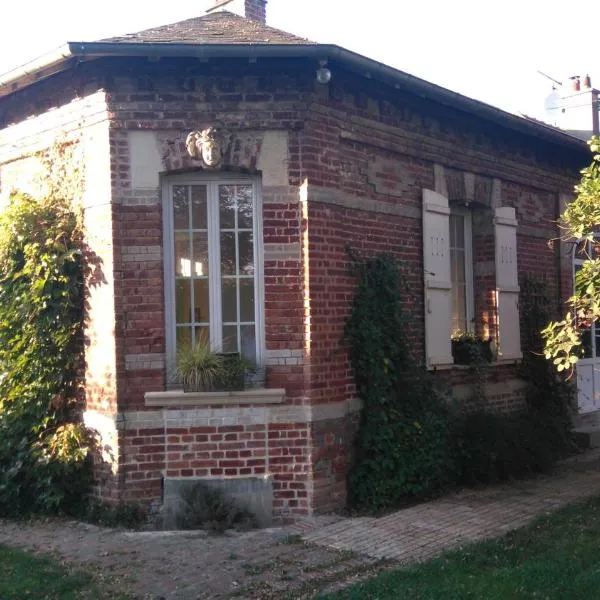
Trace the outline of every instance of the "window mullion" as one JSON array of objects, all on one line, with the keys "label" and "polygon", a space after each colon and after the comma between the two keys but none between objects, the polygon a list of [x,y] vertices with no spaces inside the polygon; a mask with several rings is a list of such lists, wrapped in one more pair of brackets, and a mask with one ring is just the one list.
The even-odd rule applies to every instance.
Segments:
[{"label": "window mullion", "polygon": [[195,300],[194,277],[195,273],[194,264],[193,230],[192,213],[192,185],[187,186],[188,212],[188,224],[189,222],[188,233],[189,238],[188,245],[188,249],[190,260],[190,270],[189,274],[190,288],[190,307],[189,322],[191,326],[191,334],[192,346],[198,342],[196,338],[195,315]]},{"label": "window mullion", "polygon": [[254,273],[254,287],[255,309],[254,320],[255,324],[256,356],[258,364],[262,364],[263,356],[264,337],[263,314],[264,307],[263,296],[264,289],[263,285],[263,255],[262,250],[263,246],[262,231],[262,205],[260,201],[261,196],[258,188],[258,184],[255,180],[252,185],[253,195],[252,201],[253,213],[252,227],[254,244],[253,243]]},{"label": "window mullion", "polygon": [[174,368],[174,358],[176,354],[176,327],[175,304],[175,280],[174,257],[174,241],[175,237],[174,232],[172,185],[163,181],[163,196],[165,200],[163,205],[164,231],[163,229],[164,241],[164,270],[166,319],[168,324],[166,335],[166,343],[167,355],[169,359],[167,362],[167,376],[169,379]]},{"label": "window mullion", "polygon": [[467,330],[472,331],[474,328],[474,281],[473,268],[472,239],[472,216],[470,212],[464,215],[464,253],[465,263],[466,305]]},{"label": "window mullion", "polygon": [[210,337],[215,348],[222,349],[222,343],[221,277],[220,266],[220,230],[219,207],[218,184],[211,182],[208,187],[208,233],[210,272],[209,282],[210,296]]},{"label": "window mullion", "polygon": [[234,215],[234,232],[235,254],[235,267],[234,271],[235,275],[235,285],[236,307],[236,345],[239,352],[241,352],[241,329],[240,294],[239,247],[239,230],[238,215],[239,211],[237,205],[237,195],[236,198],[236,205]]}]

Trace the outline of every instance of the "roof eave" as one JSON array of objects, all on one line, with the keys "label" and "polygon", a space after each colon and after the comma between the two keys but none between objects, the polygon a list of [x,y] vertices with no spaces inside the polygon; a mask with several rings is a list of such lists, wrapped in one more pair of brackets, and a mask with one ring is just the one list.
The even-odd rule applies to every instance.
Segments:
[{"label": "roof eave", "polygon": [[43,55],[19,67],[0,75],[0,97],[8,95],[15,91],[58,72],[66,69],[74,55],[69,44],[65,44],[57,49]]},{"label": "roof eave", "polygon": [[123,57],[142,56],[160,58],[190,57],[199,59],[222,58],[311,58],[318,60],[338,60],[357,73],[365,77],[381,80],[399,89],[404,88],[421,97],[479,117],[515,131],[577,150],[587,150],[585,142],[559,130],[527,120],[477,100],[472,99],[336,45],[322,44],[211,44],[104,42],[68,42],[65,46],[0,76],[0,98],[38,81],[68,68],[73,61],[109,57]]}]

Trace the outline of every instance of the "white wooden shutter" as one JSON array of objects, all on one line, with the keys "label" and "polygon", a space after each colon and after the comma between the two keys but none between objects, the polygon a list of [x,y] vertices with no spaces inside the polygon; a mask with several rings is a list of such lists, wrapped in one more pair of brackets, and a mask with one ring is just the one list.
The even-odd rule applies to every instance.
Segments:
[{"label": "white wooden shutter", "polygon": [[498,359],[517,359],[522,357],[520,339],[519,306],[519,291],[517,265],[517,241],[516,237],[517,223],[514,207],[500,207],[495,209],[495,217],[494,221],[495,235],[496,296],[498,325]]},{"label": "white wooden shutter", "polygon": [[453,364],[451,348],[451,325],[452,321],[451,284],[449,243],[449,219],[450,211],[447,197],[431,190],[423,189],[423,232],[425,323],[426,360],[429,367]]}]

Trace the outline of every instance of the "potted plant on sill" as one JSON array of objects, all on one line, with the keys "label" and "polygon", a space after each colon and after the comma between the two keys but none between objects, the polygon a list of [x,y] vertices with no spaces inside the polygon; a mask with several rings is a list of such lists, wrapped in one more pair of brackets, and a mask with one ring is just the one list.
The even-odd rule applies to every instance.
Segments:
[{"label": "potted plant on sill", "polygon": [[243,358],[238,352],[222,353],[213,349],[207,336],[203,336],[193,345],[184,345],[178,349],[175,372],[182,384],[185,392],[236,391],[241,391],[245,389],[247,383],[252,387],[256,387],[257,380],[256,376],[261,370],[257,369],[251,362]]},{"label": "potted plant on sill", "polygon": [[176,363],[176,374],[182,383],[185,392],[191,392],[214,391],[223,374],[224,366],[224,357],[212,348],[208,339],[204,335],[193,345],[184,345],[178,349]]},{"label": "potted plant on sill", "polygon": [[491,339],[484,339],[471,332],[457,330],[451,335],[452,353],[455,364],[464,365],[470,365],[480,363],[488,363],[492,361],[493,355],[491,345]]},{"label": "potted plant on sill", "polygon": [[217,385],[219,390],[226,391],[240,391],[244,389],[245,385],[246,374],[252,367],[251,363],[243,358],[240,354],[236,352],[230,353],[222,353],[218,355],[222,358],[222,370],[218,377]]}]

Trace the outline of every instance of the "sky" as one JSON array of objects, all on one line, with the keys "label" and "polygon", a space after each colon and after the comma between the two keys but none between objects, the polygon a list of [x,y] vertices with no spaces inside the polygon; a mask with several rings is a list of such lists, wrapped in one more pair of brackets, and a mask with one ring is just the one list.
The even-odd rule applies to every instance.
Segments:
[{"label": "sky", "polygon": [[[600,87],[600,61],[597,50],[600,3],[595,0],[506,0],[494,3],[482,0],[269,0],[267,7],[267,24],[319,42],[336,44],[457,92],[512,112],[543,118],[544,99],[551,91],[552,83],[536,72],[541,71],[564,82],[569,76],[591,74],[593,87]],[[91,41],[202,15],[207,0],[172,0],[168,2],[142,2],[138,0],[103,0],[97,3],[79,0],[29,0],[3,5],[0,26],[0,74],[60,46],[67,41]]]}]

